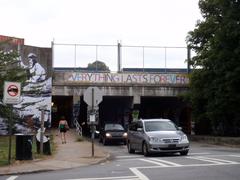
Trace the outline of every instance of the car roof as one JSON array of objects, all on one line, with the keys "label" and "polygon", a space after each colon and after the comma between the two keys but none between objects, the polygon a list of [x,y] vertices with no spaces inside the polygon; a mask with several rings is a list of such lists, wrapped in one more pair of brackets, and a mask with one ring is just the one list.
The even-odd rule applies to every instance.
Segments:
[{"label": "car roof", "polygon": [[119,123],[105,123],[105,125],[110,125],[108,124],[115,125],[123,125]]},{"label": "car roof", "polygon": [[157,118],[153,118],[155,119],[141,119],[139,120],[146,121],[164,121],[162,122],[172,121],[168,119]]}]

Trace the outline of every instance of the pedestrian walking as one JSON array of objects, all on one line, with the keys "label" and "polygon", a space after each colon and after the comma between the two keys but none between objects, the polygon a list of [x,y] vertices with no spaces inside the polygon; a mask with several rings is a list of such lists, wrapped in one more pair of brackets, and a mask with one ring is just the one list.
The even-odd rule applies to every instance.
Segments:
[{"label": "pedestrian walking", "polygon": [[64,116],[61,116],[59,123],[59,129],[61,136],[62,144],[66,144],[66,133],[68,129],[69,131],[69,127],[67,121]]}]

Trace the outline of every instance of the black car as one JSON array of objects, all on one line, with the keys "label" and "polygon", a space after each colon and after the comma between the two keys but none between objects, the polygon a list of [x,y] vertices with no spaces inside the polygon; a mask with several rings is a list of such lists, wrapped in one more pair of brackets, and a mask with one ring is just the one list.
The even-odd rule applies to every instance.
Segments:
[{"label": "black car", "polygon": [[99,141],[100,142],[102,142],[105,146],[107,143],[114,142],[120,142],[124,143],[125,146],[126,144],[127,136],[127,132],[126,132],[121,124],[113,123],[108,123],[100,130]]}]

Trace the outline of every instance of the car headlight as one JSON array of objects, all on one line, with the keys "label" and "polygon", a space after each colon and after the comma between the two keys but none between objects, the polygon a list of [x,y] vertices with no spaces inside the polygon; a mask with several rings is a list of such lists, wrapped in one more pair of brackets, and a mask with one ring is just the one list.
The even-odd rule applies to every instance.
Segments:
[{"label": "car headlight", "polygon": [[158,143],[161,142],[161,139],[157,137],[154,137],[150,136],[149,138],[150,142],[154,143]]},{"label": "car headlight", "polygon": [[105,136],[107,137],[111,137],[111,134],[110,133],[106,133]]},{"label": "car headlight", "polygon": [[182,135],[181,137],[181,141],[185,141],[188,140],[187,136],[186,135]]},{"label": "car headlight", "polygon": [[127,133],[125,133],[127,132],[123,133],[123,137],[127,137]]}]

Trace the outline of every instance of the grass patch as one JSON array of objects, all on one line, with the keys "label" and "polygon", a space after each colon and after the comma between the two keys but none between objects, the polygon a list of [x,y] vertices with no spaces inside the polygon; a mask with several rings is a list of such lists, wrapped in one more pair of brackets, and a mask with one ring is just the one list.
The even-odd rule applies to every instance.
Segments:
[{"label": "grass patch", "polygon": [[[0,136],[0,166],[3,166],[8,164],[9,148],[9,136]],[[15,158],[15,153],[16,145],[15,147],[16,143],[15,136],[12,136],[12,141],[11,145],[12,143],[11,150],[11,160],[12,162]]]},{"label": "grass patch", "polygon": [[[8,165],[9,146],[9,136],[0,136],[0,166],[4,166]],[[33,135],[32,142],[32,155],[33,159],[42,159],[50,155],[42,155],[37,152],[37,148],[35,135],[34,137]],[[11,163],[14,163],[16,158],[16,136],[12,136],[11,151]],[[56,150],[56,144],[55,144],[53,139],[53,135],[51,135],[49,136],[50,140],[50,148],[51,154],[54,154]]]}]

